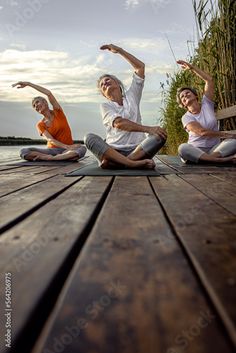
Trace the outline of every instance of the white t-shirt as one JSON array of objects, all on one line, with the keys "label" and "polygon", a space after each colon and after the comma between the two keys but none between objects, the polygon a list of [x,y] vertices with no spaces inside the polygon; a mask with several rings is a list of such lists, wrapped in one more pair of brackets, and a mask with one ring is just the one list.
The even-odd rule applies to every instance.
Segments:
[{"label": "white t-shirt", "polygon": [[199,136],[188,130],[186,126],[191,122],[198,122],[202,127],[206,129],[215,131],[219,131],[217,124],[217,121],[215,116],[214,107],[214,103],[208,98],[204,94],[202,101],[200,114],[194,114],[187,112],[183,115],[182,119],[182,123],[184,127],[189,134],[188,143],[196,147],[210,148],[214,146],[220,142],[220,139],[217,137],[213,137]]},{"label": "white t-shirt", "polygon": [[118,103],[111,101],[106,102],[101,105],[101,112],[104,125],[106,129],[106,142],[114,148],[117,149],[128,150],[134,148],[143,141],[146,137],[144,133],[140,132],[130,132],[115,128],[113,125],[113,121],[118,117],[125,118],[139,124],[142,124],[139,105],[141,100],[142,92],[144,84],[144,80],[134,73],[132,82],[130,88],[126,92],[123,98],[123,106],[120,106]]}]

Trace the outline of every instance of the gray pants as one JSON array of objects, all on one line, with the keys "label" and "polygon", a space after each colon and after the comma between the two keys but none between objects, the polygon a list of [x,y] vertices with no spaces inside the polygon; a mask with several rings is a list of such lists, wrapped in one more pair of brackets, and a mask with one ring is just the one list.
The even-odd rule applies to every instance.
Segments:
[{"label": "gray pants", "polygon": [[[101,161],[104,154],[108,149],[109,148],[113,148],[113,147],[109,145],[99,136],[92,133],[88,133],[84,138],[84,142],[86,146],[97,158],[97,159]],[[160,137],[154,136],[155,135],[150,135],[145,139],[143,140],[139,146],[143,149],[147,156],[147,158],[151,158],[162,148],[165,143],[166,140]],[[135,148],[129,149],[116,149],[117,151],[123,155],[127,156],[135,150],[137,146]]]},{"label": "gray pants", "polygon": [[210,148],[198,148],[193,146],[193,145],[186,143],[181,144],[178,149],[178,152],[183,162],[191,161],[190,162],[198,163],[200,156],[205,153],[210,154],[214,152],[219,152],[223,158],[232,155],[236,154],[236,139],[225,139],[225,140],[218,144]]},{"label": "gray pants", "polygon": [[[28,147],[26,148],[22,148],[20,151],[20,156],[22,159],[26,159],[27,154],[28,154],[31,152],[39,152],[45,154],[54,156],[60,154],[61,154],[68,150],[61,148],[40,148],[32,147]],[[85,154],[87,149],[86,148],[85,146],[81,145],[81,146],[74,150],[72,151],[75,152],[76,152],[78,156],[78,158],[82,158]]]}]

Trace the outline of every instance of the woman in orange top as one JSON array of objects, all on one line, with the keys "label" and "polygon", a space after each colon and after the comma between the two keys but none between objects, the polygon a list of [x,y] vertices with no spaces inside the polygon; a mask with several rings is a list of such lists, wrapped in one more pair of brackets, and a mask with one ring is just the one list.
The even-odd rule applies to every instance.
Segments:
[{"label": "woman in orange top", "polygon": [[41,96],[33,98],[32,103],[33,108],[43,116],[42,120],[38,122],[36,126],[39,133],[42,136],[47,139],[47,148],[35,148],[33,147],[21,149],[20,154],[21,158],[28,160],[75,160],[84,156],[86,152],[86,147],[79,144],[73,144],[71,130],[66,117],[61,107],[51,92],[47,89],[29,82],[24,82],[20,81],[12,85],[13,87],[22,88],[29,86],[46,95],[54,110],[50,110],[47,100]]}]

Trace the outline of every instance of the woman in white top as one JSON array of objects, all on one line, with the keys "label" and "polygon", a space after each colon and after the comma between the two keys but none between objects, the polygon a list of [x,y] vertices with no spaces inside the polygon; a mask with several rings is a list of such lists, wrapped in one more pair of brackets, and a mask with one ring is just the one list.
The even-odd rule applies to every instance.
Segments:
[{"label": "woman in white top", "polygon": [[[109,168],[123,166],[134,168],[154,168],[156,163],[151,159],[164,144],[166,140],[166,132],[158,126],[143,126],[139,108],[144,82],[145,64],[121,48],[111,44],[101,46],[102,50],[108,50],[114,53],[118,53],[131,64],[134,69],[134,73],[132,83],[129,89],[125,92],[122,82],[114,76],[106,74],[100,77],[98,81],[98,87],[103,95],[108,101],[101,105],[101,110],[104,127],[106,128],[106,142],[100,137],[91,133],[85,136],[85,143],[87,148],[100,160],[102,168]],[[147,138],[145,133],[150,134]]]},{"label": "woman in white top", "polygon": [[[193,88],[187,87],[182,87],[177,90],[177,101],[181,107],[187,108],[187,112],[183,115],[182,120],[183,125],[189,135],[188,143],[181,144],[178,149],[180,157],[184,162],[188,161],[197,163],[200,162],[211,162],[215,163],[232,162],[236,160],[235,156],[236,150],[236,134],[231,132],[219,131],[215,115],[213,99],[214,93],[214,83],[211,76],[193,65],[182,60],[177,61],[183,69],[191,71],[205,81],[205,85],[204,94],[201,103],[198,100],[197,92]],[[224,141],[220,142],[220,138],[224,138]]]}]

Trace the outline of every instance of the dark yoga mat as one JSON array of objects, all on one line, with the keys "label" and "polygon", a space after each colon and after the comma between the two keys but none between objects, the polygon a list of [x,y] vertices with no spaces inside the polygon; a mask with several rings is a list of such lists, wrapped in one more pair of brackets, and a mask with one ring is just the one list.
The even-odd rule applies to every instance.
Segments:
[{"label": "dark yoga mat", "polygon": [[64,175],[69,177],[74,176],[158,176],[161,174],[155,169],[152,170],[148,169],[103,169],[99,167],[97,162],[95,161],[91,163],[81,167],[73,171],[66,174]]}]

